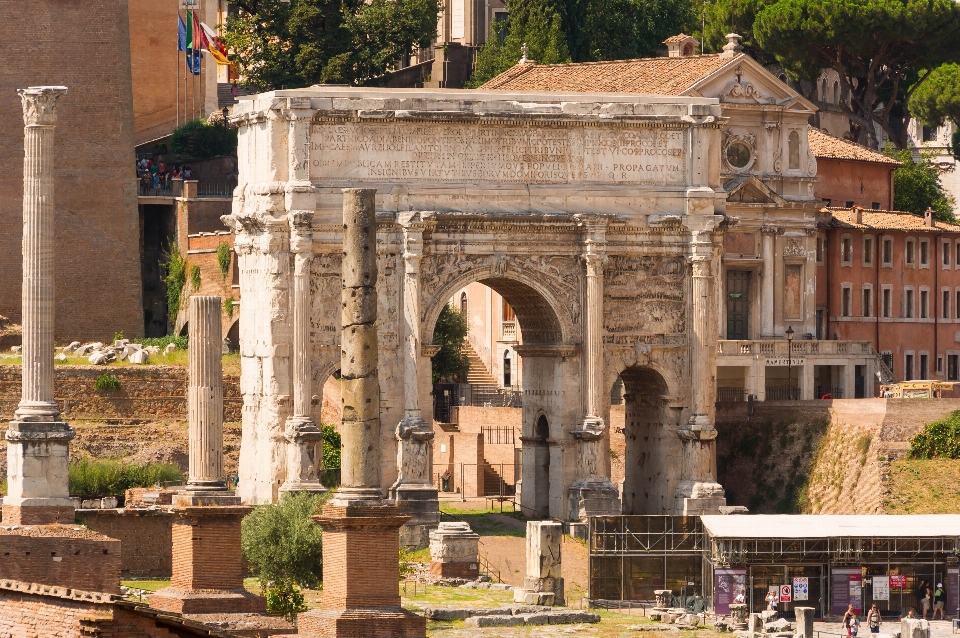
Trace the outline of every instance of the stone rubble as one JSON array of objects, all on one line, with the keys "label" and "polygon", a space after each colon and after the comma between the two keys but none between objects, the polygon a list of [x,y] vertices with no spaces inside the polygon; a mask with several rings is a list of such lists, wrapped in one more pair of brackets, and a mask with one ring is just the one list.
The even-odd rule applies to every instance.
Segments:
[{"label": "stone rubble", "polygon": [[464,626],[469,628],[502,627],[537,625],[556,625],[567,624],[596,623],[600,622],[600,616],[594,613],[578,611],[540,611],[540,612],[510,615],[477,615],[469,617],[464,621]]},{"label": "stone rubble", "polygon": [[170,343],[165,347],[163,351],[164,355],[168,356],[170,355],[177,350],[177,346],[174,343]]}]

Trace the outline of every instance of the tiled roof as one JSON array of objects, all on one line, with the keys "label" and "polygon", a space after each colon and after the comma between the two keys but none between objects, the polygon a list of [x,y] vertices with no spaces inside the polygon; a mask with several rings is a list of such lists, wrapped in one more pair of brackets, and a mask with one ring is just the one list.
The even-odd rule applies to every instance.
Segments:
[{"label": "tiled roof", "polygon": [[690,89],[696,84],[722,67],[739,59],[742,54],[730,58],[714,54],[686,57],[665,57],[597,62],[545,65],[529,62],[516,65],[484,84],[481,89],[553,92],[557,91],[631,93],[678,96]]},{"label": "tiled roof", "polygon": [[810,128],[808,135],[810,149],[814,156],[818,158],[854,160],[901,166],[900,162],[884,154],[851,141],[835,137],[815,128]]},{"label": "tiled roof", "polygon": [[682,33],[679,34],[674,36],[669,37],[662,42],[666,44],[669,43],[682,42],[693,37]]},{"label": "tiled roof", "polygon": [[925,226],[925,217],[902,211],[893,211],[862,209],[860,225],[855,222],[855,209],[830,207],[821,209],[821,213],[830,214],[827,226],[831,228],[846,228],[911,231],[918,232],[935,232],[939,231],[954,232],[960,232],[960,225],[934,220],[934,227]]}]

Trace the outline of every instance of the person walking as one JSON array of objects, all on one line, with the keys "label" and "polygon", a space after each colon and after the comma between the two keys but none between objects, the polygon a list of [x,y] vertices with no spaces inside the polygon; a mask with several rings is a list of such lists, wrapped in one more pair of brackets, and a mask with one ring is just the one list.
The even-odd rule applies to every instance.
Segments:
[{"label": "person walking", "polygon": [[924,581],[924,585],[922,587],[922,593],[923,597],[921,601],[922,611],[922,618],[926,620],[928,612],[931,610],[932,604],[932,589],[928,581]]},{"label": "person walking", "polygon": [[870,632],[875,634],[880,632],[880,626],[882,623],[881,615],[876,604],[872,604],[871,608],[867,614],[867,621]]},{"label": "person walking", "polygon": [[842,619],[842,626],[846,631],[846,635],[849,637],[856,635],[852,633],[853,627],[853,623],[857,618],[853,605],[849,604],[847,610]]},{"label": "person walking", "polygon": [[942,583],[937,583],[936,589],[934,590],[933,597],[933,612],[930,620],[936,619],[937,613],[939,611],[941,620],[945,620],[944,610],[945,602],[945,590]]}]

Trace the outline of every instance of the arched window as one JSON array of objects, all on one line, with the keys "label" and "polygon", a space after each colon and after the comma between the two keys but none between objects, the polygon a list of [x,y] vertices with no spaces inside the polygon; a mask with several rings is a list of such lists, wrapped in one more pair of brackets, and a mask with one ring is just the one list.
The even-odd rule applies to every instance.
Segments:
[{"label": "arched window", "polygon": [[835,105],[839,105],[840,97],[840,86],[838,81],[835,81],[833,87],[833,102]]},{"label": "arched window", "polygon": [[827,94],[827,80],[823,78],[821,86],[821,102],[825,103],[828,101]]},{"label": "arched window", "polygon": [[503,364],[503,383],[504,387],[510,387],[512,379],[511,378],[512,374],[511,365],[511,354],[509,350],[504,351]]},{"label": "arched window", "polygon": [[468,311],[468,298],[466,292],[462,292],[460,298],[460,312],[466,314]]},{"label": "arched window", "polygon": [[789,164],[789,169],[800,169],[800,143],[798,131],[792,131],[789,135],[788,142]]},{"label": "arched window", "polygon": [[691,56],[693,53],[693,49],[692,45],[688,44],[684,46],[683,51],[683,55],[684,57]]}]

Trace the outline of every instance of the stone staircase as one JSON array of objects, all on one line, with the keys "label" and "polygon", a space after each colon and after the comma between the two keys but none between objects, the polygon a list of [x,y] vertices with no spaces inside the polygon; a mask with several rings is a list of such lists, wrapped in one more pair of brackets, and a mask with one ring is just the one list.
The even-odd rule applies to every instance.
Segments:
[{"label": "stone staircase", "polygon": [[467,378],[468,383],[475,386],[489,386],[498,387],[497,381],[492,375],[476,351],[472,344],[468,341],[464,341],[462,349],[469,359],[469,368]]}]

